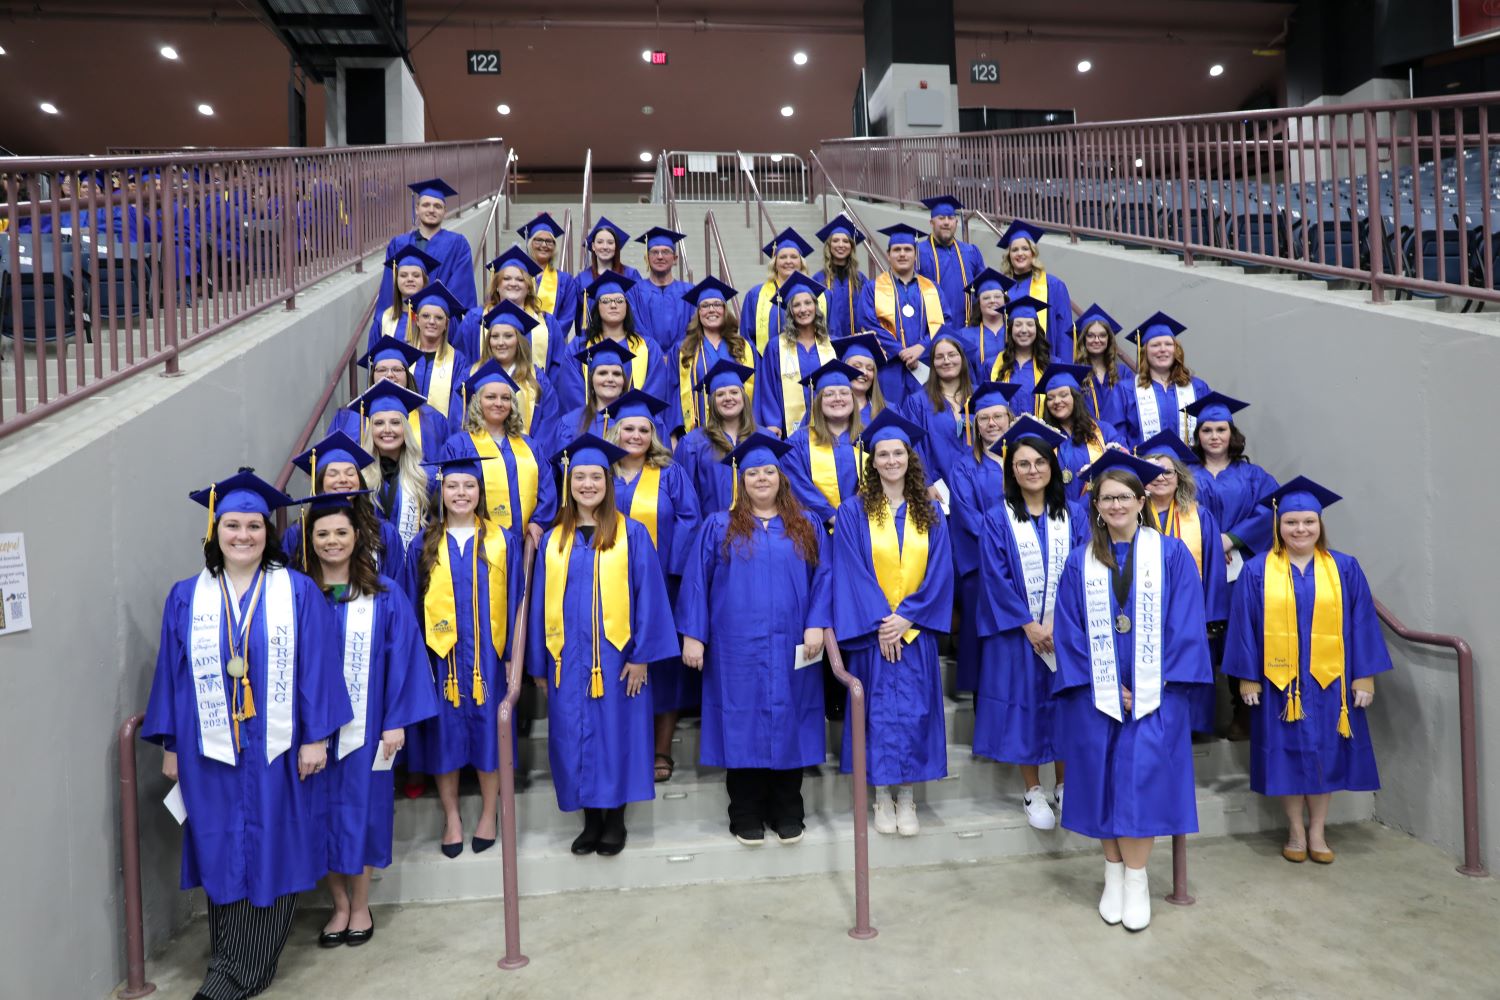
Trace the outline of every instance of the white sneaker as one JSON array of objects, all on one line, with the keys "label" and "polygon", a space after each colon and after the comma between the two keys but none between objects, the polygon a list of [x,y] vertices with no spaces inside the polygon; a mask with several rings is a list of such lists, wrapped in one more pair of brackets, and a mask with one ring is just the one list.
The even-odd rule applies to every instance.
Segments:
[{"label": "white sneaker", "polygon": [[1127,930],[1138,931],[1148,927],[1151,917],[1151,904],[1147,869],[1132,869],[1126,868],[1123,877],[1123,890],[1122,923]]},{"label": "white sneaker", "polygon": [[1041,786],[1037,785],[1028,790],[1025,796],[1024,805],[1026,816],[1030,826],[1039,830],[1053,830],[1056,825],[1056,817]]},{"label": "white sneaker", "polygon": [[877,833],[888,835],[897,832],[897,823],[894,806],[889,787],[876,787],[875,792],[874,817],[874,826]]},{"label": "white sneaker", "polygon": [[1053,797],[1056,804],[1058,816],[1060,820],[1062,813],[1064,784],[1058,783],[1055,787]]},{"label": "white sneaker", "polygon": [[1109,926],[1121,923],[1124,896],[1123,892],[1125,867],[1123,862],[1110,862],[1106,859],[1104,887],[1098,908],[1101,917]]},{"label": "white sneaker", "polygon": [[896,803],[895,819],[899,835],[908,837],[915,836],[920,832],[920,828],[915,805],[913,789],[911,785],[901,785]]}]

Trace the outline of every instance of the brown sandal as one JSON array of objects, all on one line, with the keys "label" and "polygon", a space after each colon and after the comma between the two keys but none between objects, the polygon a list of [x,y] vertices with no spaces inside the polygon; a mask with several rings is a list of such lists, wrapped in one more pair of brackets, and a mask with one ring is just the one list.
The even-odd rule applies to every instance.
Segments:
[{"label": "brown sandal", "polygon": [[655,753],[654,779],[656,783],[663,783],[669,781],[675,772],[675,762],[671,756],[661,753]]}]

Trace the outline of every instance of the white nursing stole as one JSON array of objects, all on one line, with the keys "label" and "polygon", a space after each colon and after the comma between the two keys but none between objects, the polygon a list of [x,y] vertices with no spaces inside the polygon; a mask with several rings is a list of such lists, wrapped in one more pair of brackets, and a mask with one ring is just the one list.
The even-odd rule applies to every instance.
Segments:
[{"label": "white nursing stole", "polygon": [[[1162,691],[1162,596],[1164,569],[1161,534],[1156,531],[1138,528],[1135,541],[1133,638],[1135,643],[1134,660],[1133,716],[1139,720],[1160,707]],[[1114,615],[1112,611],[1110,569],[1096,559],[1091,546],[1085,555],[1083,581],[1092,674],[1093,699],[1095,708],[1119,722],[1124,722],[1115,649]]]},{"label": "white nursing stole", "polygon": [[422,529],[419,513],[419,503],[415,493],[408,485],[403,477],[398,484],[401,499],[400,516],[396,526],[404,548],[409,547],[413,539]]},{"label": "white nursing stole", "polygon": [[[189,653],[196,695],[200,748],[202,755],[232,766],[236,764],[221,647],[222,599],[217,580],[205,569],[196,580],[192,605]],[[295,689],[295,660],[296,642],[293,586],[290,571],[283,568],[265,573],[264,605],[267,642],[267,688],[260,696],[260,710],[265,717],[267,763],[271,763],[291,746]]]},{"label": "white nursing stole", "polygon": [[[1138,383],[1135,387],[1135,395],[1141,426],[1142,441],[1148,439],[1161,431],[1161,417],[1157,402],[1154,383],[1142,387]],[[1179,405],[1179,409],[1190,405],[1197,400],[1195,387],[1191,381],[1185,386],[1176,386],[1176,401]],[[1178,421],[1177,435],[1185,442],[1190,442],[1197,420],[1183,412]]]},{"label": "white nursing stole", "polygon": [[343,677],[354,714],[352,720],[339,729],[337,759],[341,760],[365,744],[369,693],[369,680],[371,656],[374,642],[375,598],[370,595],[363,595],[345,604],[346,616],[344,640]]},{"label": "white nursing stole", "polygon": [[[1048,550],[1044,560],[1038,533],[1030,518],[1018,518],[1008,504],[1006,504],[1020,558],[1028,607],[1033,619],[1039,623],[1048,624],[1053,618],[1058,582],[1064,570],[1069,550],[1070,524],[1067,512],[1048,519]],[[1038,654],[1051,672],[1057,669],[1055,653]]]}]

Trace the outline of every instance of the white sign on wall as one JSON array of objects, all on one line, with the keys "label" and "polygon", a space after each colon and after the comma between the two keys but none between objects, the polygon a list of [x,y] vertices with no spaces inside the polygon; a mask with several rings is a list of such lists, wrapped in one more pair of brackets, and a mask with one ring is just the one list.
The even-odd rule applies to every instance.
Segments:
[{"label": "white sign on wall", "polygon": [[22,533],[0,533],[0,636],[31,629],[28,574]]}]

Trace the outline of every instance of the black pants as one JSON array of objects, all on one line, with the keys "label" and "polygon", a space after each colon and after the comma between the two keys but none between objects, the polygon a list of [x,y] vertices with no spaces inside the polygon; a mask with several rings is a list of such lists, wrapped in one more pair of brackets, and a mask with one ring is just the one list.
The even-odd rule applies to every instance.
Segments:
[{"label": "black pants", "polygon": [[802,768],[779,770],[759,768],[734,768],[726,770],[726,787],[729,799],[728,814],[731,832],[768,827],[778,831],[786,827],[802,827],[804,818],[804,807],[800,789],[803,777]]},{"label": "black pants", "polygon": [[270,986],[276,972],[280,956],[290,934],[298,895],[291,893],[278,897],[270,907],[255,907],[248,898],[222,905],[209,902],[208,909],[211,949],[208,970],[198,995],[215,1000],[237,1000],[258,995]]}]

